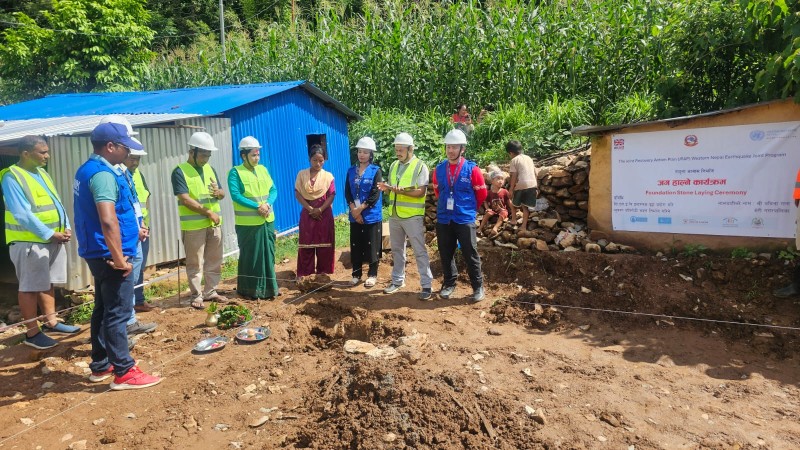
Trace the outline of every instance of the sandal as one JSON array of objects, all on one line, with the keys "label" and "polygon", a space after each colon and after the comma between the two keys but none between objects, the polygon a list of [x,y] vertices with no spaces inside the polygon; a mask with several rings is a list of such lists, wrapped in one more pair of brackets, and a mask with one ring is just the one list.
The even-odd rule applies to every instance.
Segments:
[{"label": "sandal", "polygon": [[194,299],[190,304],[191,307],[195,309],[202,310],[206,307],[204,305],[202,299]]},{"label": "sandal", "polygon": [[225,297],[218,294],[215,294],[203,300],[207,301],[211,301],[224,304],[228,302],[228,298]]}]

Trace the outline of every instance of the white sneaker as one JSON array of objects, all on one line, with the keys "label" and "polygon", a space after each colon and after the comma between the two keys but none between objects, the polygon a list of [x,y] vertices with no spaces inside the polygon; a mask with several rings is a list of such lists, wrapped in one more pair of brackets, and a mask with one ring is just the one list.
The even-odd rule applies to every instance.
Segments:
[{"label": "white sneaker", "polygon": [[355,286],[360,283],[360,278],[353,277],[351,280],[350,284],[351,286]]},{"label": "white sneaker", "polygon": [[375,286],[377,279],[376,281],[376,277],[368,277],[365,282],[364,286],[367,288],[371,288]]}]

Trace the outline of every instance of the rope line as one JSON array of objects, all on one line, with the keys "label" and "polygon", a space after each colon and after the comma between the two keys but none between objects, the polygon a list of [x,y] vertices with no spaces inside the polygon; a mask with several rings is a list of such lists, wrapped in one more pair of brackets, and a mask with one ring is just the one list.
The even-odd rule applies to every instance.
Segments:
[{"label": "rope line", "polygon": [[548,306],[567,309],[573,309],[597,312],[603,312],[615,314],[667,318],[681,320],[707,322],[708,323],[715,323],[756,327],[769,328],[793,331],[800,331],[800,328],[796,327],[782,326],[765,324],[741,322],[722,320],[671,315],[665,314],[646,313],[606,309],[554,304],[548,303],[527,302],[515,300],[510,300],[510,302],[520,304]]},{"label": "rope line", "polygon": [[[42,320],[47,318],[47,314],[40,314],[38,316],[1,327],[0,328],[0,333],[4,332],[15,327]],[[134,286],[134,288],[142,287],[173,277],[178,276],[179,272],[187,273],[183,267],[177,271],[173,273],[163,275],[143,283]],[[317,284],[324,285],[319,288],[309,293],[312,293],[328,285],[347,287],[351,285],[345,280],[332,280],[327,283],[309,280],[305,282],[313,285]],[[240,275],[236,275],[237,278],[241,277],[261,279],[283,281],[290,283],[297,283],[297,278],[284,278],[257,276]],[[67,312],[80,308],[86,305],[94,303],[94,298],[81,304],[65,308],[54,312],[57,317],[62,315]],[[211,274],[222,275],[222,272],[204,272]]]},{"label": "rope line", "polygon": [[[567,309],[573,309],[586,311],[638,316],[668,318],[678,320],[697,321],[709,323],[716,323],[776,329],[794,331],[800,331],[799,327],[794,327],[770,325],[690,317],[663,314],[645,313],[599,308],[584,307],[549,303],[528,302],[515,300],[510,300],[510,303],[530,305],[537,305]],[[113,390],[109,388],[105,390],[90,396],[84,400],[37,423],[1,440],[0,445],[25,433],[41,426],[87,403]],[[321,290],[326,287],[343,283],[346,280],[332,280],[319,287],[279,306],[284,307]],[[156,369],[163,369],[168,364],[186,356],[192,352],[194,347],[186,351],[182,352],[154,367]],[[245,327],[255,319],[251,319],[238,327],[225,331],[223,335],[232,331],[234,335],[236,331]],[[174,274],[168,274],[173,276],[178,274]]]},{"label": "rope line", "polygon": [[[111,392],[112,390],[109,384],[109,388],[105,390],[92,395],[70,407],[28,427],[4,439],[0,440],[0,446],[6,442],[28,432],[45,424],[56,418],[60,417],[69,412],[93,400],[102,395]],[[180,353],[156,366],[152,366],[155,370],[163,369],[166,365],[183,357],[195,351],[193,346],[191,349]],[[251,319],[239,326],[226,331],[222,333],[223,335],[232,332],[235,337],[237,331],[249,325],[253,320]],[[224,336],[231,340],[233,336]]]}]

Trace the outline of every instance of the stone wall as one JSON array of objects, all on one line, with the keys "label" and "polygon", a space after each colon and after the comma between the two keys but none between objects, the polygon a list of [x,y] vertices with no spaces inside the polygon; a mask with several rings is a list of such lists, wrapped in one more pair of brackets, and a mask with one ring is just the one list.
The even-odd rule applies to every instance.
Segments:
[{"label": "stone wall", "polygon": [[[497,237],[491,233],[491,223],[484,232],[479,230],[479,245],[492,245],[515,249],[526,248],[542,251],[577,251],[617,253],[636,251],[633,247],[618,244],[601,239],[596,242],[590,239],[586,220],[589,208],[589,178],[591,159],[591,149],[573,151],[537,162],[537,175],[540,191],[539,200],[535,211],[531,211],[527,229],[521,230],[522,213],[518,210],[516,218],[507,220],[500,228]],[[431,188],[427,194],[425,223],[426,227],[426,242],[430,244],[435,240],[435,228],[437,201]],[[479,225],[483,215],[482,207],[476,220]],[[488,174],[485,167],[484,174],[488,183]],[[500,167],[506,171],[508,167]]]}]

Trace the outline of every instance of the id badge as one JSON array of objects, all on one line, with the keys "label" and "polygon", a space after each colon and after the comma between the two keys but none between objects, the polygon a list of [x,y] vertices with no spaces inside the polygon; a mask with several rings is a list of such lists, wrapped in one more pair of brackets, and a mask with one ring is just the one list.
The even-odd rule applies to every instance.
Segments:
[{"label": "id badge", "polygon": [[144,217],[143,216],[143,215],[140,203],[136,202],[134,205],[135,216],[138,218]]},{"label": "id badge", "polygon": [[446,209],[452,211],[454,208],[454,198],[452,197],[447,198]]},{"label": "id badge", "polygon": [[354,199],[354,203],[356,207],[356,208],[360,208],[361,204],[361,201],[358,199]]}]

